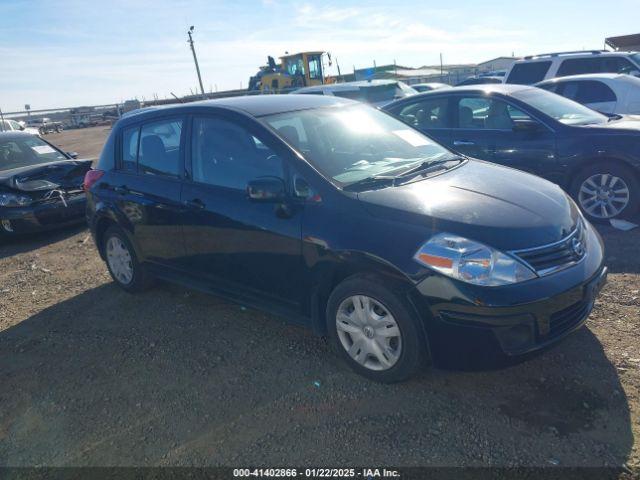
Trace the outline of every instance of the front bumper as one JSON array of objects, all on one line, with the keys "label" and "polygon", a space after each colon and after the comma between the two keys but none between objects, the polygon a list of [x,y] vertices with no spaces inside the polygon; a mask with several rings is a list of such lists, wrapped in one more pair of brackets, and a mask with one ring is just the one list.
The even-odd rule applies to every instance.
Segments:
[{"label": "front bumper", "polygon": [[84,220],[86,203],[86,194],[79,194],[66,199],[66,205],[59,199],[20,208],[0,208],[0,233],[5,235],[33,233],[80,223]]},{"label": "front bumper", "polygon": [[593,308],[597,295],[606,282],[608,270],[603,264],[604,252],[602,241],[596,231],[589,227],[589,250],[581,263],[559,272],[520,284],[498,287],[478,287],[439,276],[433,276],[426,279],[416,287],[417,303],[428,309],[428,332],[431,348],[437,352],[487,352],[487,348],[509,356],[521,355],[544,348],[560,340],[584,324]]}]

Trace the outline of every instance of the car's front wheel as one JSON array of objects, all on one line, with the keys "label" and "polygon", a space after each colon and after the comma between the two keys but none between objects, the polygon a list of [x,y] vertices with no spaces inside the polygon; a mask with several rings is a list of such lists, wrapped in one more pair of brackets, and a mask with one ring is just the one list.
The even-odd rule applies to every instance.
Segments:
[{"label": "car's front wheel", "polygon": [[407,300],[401,295],[369,277],[351,277],[339,284],[332,293],[328,302],[327,315],[328,329],[335,347],[348,364],[357,372],[375,381],[390,383],[404,380],[415,374],[425,362],[426,349],[417,318]]},{"label": "car's front wheel", "polygon": [[573,185],[572,195],[589,220],[595,222],[605,222],[611,219],[632,215],[637,211],[640,200],[640,189],[637,178],[632,170],[622,165],[601,163],[590,167],[580,172]]},{"label": "car's front wheel", "polygon": [[137,292],[147,289],[153,282],[153,278],[143,264],[138,261],[135,251],[130,242],[120,228],[113,226],[108,228],[103,236],[103,249],[108,269],[113,279],[120,287],[129,292]]}]

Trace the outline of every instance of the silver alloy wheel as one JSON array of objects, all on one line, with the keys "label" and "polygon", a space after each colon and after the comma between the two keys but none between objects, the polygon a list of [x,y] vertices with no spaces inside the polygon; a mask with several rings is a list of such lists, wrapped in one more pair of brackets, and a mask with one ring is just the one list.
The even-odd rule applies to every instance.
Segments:
[{"label": "silver alloy wheel", "polygon": [[337,333],[342,346],[353,359],[367,369],[379,371],[391,368],[399,359],[402,347],[402,339],[400,330],[394,318],[387,308],[375,299],[364,295],[356,295],[347,298],[341,302],[336,315],[336,323]]},{"label": "silver alloy wheel", "polygon": [[127,286],[133,279],[133,268],[131,256],[126,246],[118,236],[112,236],[107,240],[106,247],[106,251],[107,261],[111,270],[111,271],[118,281]]},{"label": "silver alloy wheel", "polygon": [[580,187],[578,198],[581,207],[592,217],[605,219],[612,218],[620,214],[629,203],[630,195],[629,188],[622,178],[606,173],[592,175],[585,180]]}]

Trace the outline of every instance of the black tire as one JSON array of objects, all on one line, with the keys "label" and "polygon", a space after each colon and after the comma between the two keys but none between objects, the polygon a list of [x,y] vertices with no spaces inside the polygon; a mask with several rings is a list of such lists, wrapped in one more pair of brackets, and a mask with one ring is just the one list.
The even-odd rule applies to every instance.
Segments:
[{"label": "black tire", "polygon": [[126,291],[132,293],[140,292],[149,289],[154,283],[154,278],[150,273],[146,265],[139,262],[134,249],[127,237],[121,229],[115,225],[109,227],[102,236],[101,242],[102,248],[105,254],[105,259],[107,256],[107,246],[110,238],[115,237],[120,240],[130,255],[131,260],[130,265],[131,265],[133,274],[131,280],[127,283],[123,282],[114,272],[107,258],[107,266],[112,278],[116,284]]},{"label": "black tire", "polygon": [[[608,223],[611,218],[627,218],[631,217],[637,212],[640,205],[640,185],[638,179],[638,175],[629,167],[616,163],[601,162],[588,167],[579,172],[572,184],[570,193],[589,221],[593,223]],[[606,218],[592,215],[585,207],[580,197],[580,191],[583,183],[595,175],[600,175],[603,174],[608,174],[619,178],[625,183],[629,191],[629,197],[627,205],[620,212],[613,216]]]},{"label": "black tire", "polygon": [[[408,300],[401,295],[383,285],[383,281],[375,277],[358,275],[348,278],[335,287],[328,300],[326,318],[328,330],[332,344],[339,354],[354,371],[372,380],[383,383],[393,383],[405,380],[413,376],[427,364],[428,354],[424,337],[419,322]],[[392,367],[382,370],[373,370],[362,365],[352,358],[342,344],[337,331],[336,320],[339,308],[342,302],[355,295],[365,295],[382,304],[392,315],[400,331],[402,346],[398,359]]]}]

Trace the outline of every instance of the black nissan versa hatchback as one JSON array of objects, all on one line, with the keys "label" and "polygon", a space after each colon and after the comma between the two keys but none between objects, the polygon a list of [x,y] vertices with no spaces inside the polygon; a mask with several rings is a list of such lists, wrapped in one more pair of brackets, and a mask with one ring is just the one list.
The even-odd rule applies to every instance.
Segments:
[{"label": "black nissan versa hatchback", "polygon": [[235,98],[143,110],[120,119],[107,141],[96,169],[86,174],[87,217],[98,248],[116,283],[129,292],[140,291],[157,278],[175,281],[283,315],[331,337],[342,357],[358,372],[380,382],[404,380],[440,352],[473,348],[511,357],[540,349],[566,336],[584,323],[606,278],[601,238],[559,186],[530,174],[457,155],[392,116],[353,101],[324,96],[286,95]]}]

